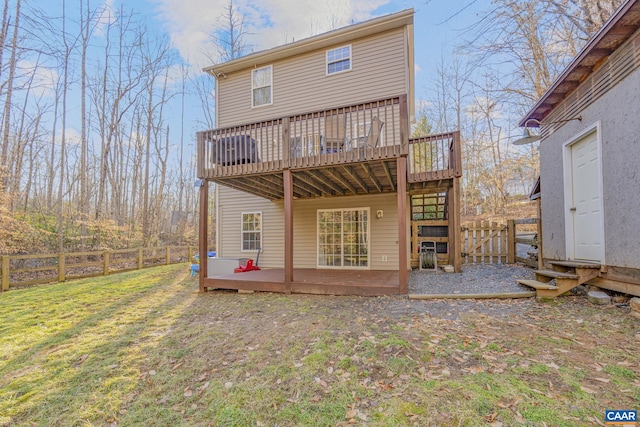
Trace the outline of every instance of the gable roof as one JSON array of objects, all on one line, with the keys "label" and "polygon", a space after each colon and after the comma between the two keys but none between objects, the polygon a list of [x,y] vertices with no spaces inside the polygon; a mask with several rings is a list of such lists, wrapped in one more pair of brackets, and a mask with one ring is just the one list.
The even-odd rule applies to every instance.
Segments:
[{"label": "gable roof", "polygon": [[[524,117],[518,125],[523,128],[528,120],[533,119],[541,121],[568,95],[572,92],[591,74],[619,47],[633,34],[640,28],[640,0],[626,0],[605,24],[591,39],[576,57]],[[538,127],[536,123],[528,127]]]},{"label": "gable roof", "polygon": [[334,45],[348,42],[360,38],[385,31],[413,24],[414,9],[407,9],[402,11],[354,24],[294,42],[251,54],[220,64],[207,67],[202,70],[216,77],[219,73],[226,74],[235,71],[269,63],[278,60],[314,50],[328,47]]}]

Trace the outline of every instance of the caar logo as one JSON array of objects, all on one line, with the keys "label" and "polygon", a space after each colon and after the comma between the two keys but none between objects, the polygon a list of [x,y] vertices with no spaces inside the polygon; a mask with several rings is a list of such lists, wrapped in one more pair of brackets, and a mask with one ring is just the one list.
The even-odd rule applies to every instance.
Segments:
[{"label": "caar logo", "polygon": [[605,410],[605,422],[607,425],[620,426],[637,426],[637,410]]}]

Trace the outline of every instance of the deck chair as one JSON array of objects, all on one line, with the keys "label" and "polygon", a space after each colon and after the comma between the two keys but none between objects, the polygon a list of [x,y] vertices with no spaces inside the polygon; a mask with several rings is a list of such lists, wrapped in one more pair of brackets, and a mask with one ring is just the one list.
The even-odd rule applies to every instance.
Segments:
[{"label": "deck chair", "polygon": [[358,148],[375,148],[379,145],[380,141],[381,132],[384,124],[384,122],[379,119],[376,116],[371,120],[368,132],[366,137],[360,138],[358,142]]},{"label": "deck chair", "polygon": [[336,153],[342,151],[348,146],[346,132],[347,118],[345,114],[340,114],[336,115],[329,115],[325,116],[325,124],[321,151],[324,153]]}]

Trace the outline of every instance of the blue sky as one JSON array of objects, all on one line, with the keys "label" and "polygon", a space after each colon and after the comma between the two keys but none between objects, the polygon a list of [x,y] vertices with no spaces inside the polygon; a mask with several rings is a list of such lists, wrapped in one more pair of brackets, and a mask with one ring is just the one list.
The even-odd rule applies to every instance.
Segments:
[{"label": "blue sky", "polygon": [[[236,7],[247,16],[248,30],[251,34],[248,41],[255,50],[265,49],[303,38],[341,26],[409,8],[415,8],[415,59],[417,68],[416,79],[416,96],[421,97],[428,86],[437,62],[441,60],[441,52],[450,52],[459,40],[459,33],[473,22],[477,13],[490,7],[490,0],[469,0],[471,7],[463,8],[467,2],[453,2],[445,0],[425,0],[413,2],[393,0],[273,0],[235,0]],[[202,54],[209,44],[207,34],[216,24],[216,20],[223,12],[229,0],[138,0],[125,2],[130,7],[136,7],[151,12],[152,22],[162,31],[166,31],[183,57],[196,67],[210,65]]]},{"label": "blue sky", "polygon": [[[461,2],[453,2],[445,0],[424,0],[413,2],[392,0],[234,0],[234,4],[246,17],[247,30],[250,34],[247,41],[255,51],[262,50],[303,38],[356,22],[410,8],[415,10],[414,23],[416,76],[415,91],[418,102],[427,97],[429,88],[433,86],[433,81],[437,64],[446,56],[452,52],[455,45],[461,42],[460,33],[472,23],[478,13],[491,7],[490,0],[468,0]],[[91,9],[104,8],[103,20],[108,19],[108,11],[118,9],[121,5],[146,19],[151,31],[160,35],[167,35],[184,62],[188,63],[192,73],[203,73],[200,69],[213,63],[210,58],[215,52],[209,38],[228,4],[228,0],[89,0]],[[185,127],[185,141],[195,137],[196,126],[202,107],[196,98],[186,101],[187,116],[194,120]],[[36,0],[29,4],[43,9],[51,16],[61,16],[62,1]],[[77,19],[80,3],[88,0],[65,0],[68,19]],[[178,106],[170,106],[176,118],[179,114]],[[176,65],[176,79],[179,74]]]}]

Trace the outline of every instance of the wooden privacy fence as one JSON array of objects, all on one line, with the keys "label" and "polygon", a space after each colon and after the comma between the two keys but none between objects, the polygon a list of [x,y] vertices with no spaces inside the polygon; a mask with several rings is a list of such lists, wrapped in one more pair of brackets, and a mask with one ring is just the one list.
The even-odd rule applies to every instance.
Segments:
[{"label": "wooden privacy fence", "polygon": [[462,233],[463,251],[462,257],[464,263],[505,263],[509,262],[508,255],[508,231],[507,226],[494,222],[477,221],[463,225],[461,229]]},{"label": "wooden privacy fence", "polygon": [[[541,230],[539,218],[508,220],[506,225],[487,221],[477,221],[464,224],[461,228],[463,247],[462,255],[464,263],[509,263],[521,262],[534,267],[539,267],[537,258],[518,256],[518,244],[523,244],[540,249],[538,245],[538,237]],[[517,233],[516,226],[525,224],[536,224],[536,232],[524,235]]]},{"label": "wooden privacy fence", "polygon": [[190,261],[198,249],[188,246],[164,246],[106,251],[57,254],[25,255],[13,255],[0,257],[0,267],[1,287],[2,291],[15,287],[66,281],[64,280],[99,276],[156,266],[180,263]]}]

